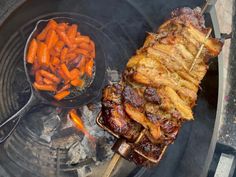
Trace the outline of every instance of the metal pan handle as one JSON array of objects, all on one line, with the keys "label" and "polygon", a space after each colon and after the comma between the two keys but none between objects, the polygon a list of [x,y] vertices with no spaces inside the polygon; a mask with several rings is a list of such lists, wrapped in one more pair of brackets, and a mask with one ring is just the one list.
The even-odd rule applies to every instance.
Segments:
[{"label": "metal pan handle", "polygon": [[39,103],[40,103],[40,100],[32,93],[29,100],[28,101],[21,109],[9,118],[1,123],[0,124],[0,143],[2,143],[12,134],[19,122],[22,117],[33,107]]}]

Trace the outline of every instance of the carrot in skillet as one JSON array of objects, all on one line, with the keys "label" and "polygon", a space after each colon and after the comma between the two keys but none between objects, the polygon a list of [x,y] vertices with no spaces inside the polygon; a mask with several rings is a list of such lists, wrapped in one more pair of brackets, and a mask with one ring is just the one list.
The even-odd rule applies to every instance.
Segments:
[{"label": "carrot in skillet", "polygon": [[57,25],[57,22],[54,20],[50,20],[47,25],[43,30],[37,37],[37,39],[42,41],[43,40],[46,38],[47,33],[49,29],[56,29]]},{"label": "carrot in skillet", "polygon": [[61,52],[62,49],[64,45],[65,45],[63,41],[59,40],[60,41],[56,41],[58,42],[56,43],[54,48],[57,52]]},{"label": "carrot in skillet", "polygon": [[64,31],[66,31],[68,27],[68,24],[66,23],[59,23],[57,27],[57,29]]},{"label": "carrot in skillet", "polygon": [[73,45],[69,38],[68,37],[65,32],[59,29],[56,29],[56,31],[60,39],[69,47],[73,47]]},{"label": "carrot in skillet", "polygon": [[91,59],[86,63],[85,68],[85,73],[90,77],[92,77],[93,73],[93,71],[94,61]]},{"label": "carrot in skillet", "polygon": [[72,86],[69,84],[65,84],[67,85],[64,85],[61,89],[56,92],[59,93],[63,91],[67,90]]},{"label": "carrot in skillet", "polygon": [[40,70],[41,75],[46,78],[58,84],[59,82],[60,84],[60,79],[55,75],[49,72],[44,70]]},{"label": "carrot in skillet", "polygon": [[83,87],[84,85],[84,80],[80,79],[81,78],[77,78],[71,81],[71,85],[75,86],[76,87]]},{"label": "carrot in skillet", "polygon": [[57,42],[58,41],[58,37],[55,31],[56,30],[50,29],[47,34],[45,42],[48,47],[49,51],[53,46],[54,48],[54,46]]},{"label": "carrot in skillet", "polygon": [[67,78],[71,79],[71,75],[70,72],[67,67],[66,64],[62,63],[64,64],[61,64],[61,68],[63,72]]},{"label": "carrot in skillet", "polygon": [[39,62],[40,65],[47,66],[49,65],[50,57],[48,49],[46,44],[42,42],[39,42],[37,51],[37,55]]},{"label": "carrot in skillet", "polygon": [[82,54],[80,55],[88,56],[89,58],[90,54],[89,51],[88,51],[84,49],[77,48],[75,51],[77,54]]},{"label": "carrot in skillet", "polygon": [[35,82],[39,84],[42,84],[43,82],[43,78],[39,70],[38,69],[35,73]]},{"label": "carrot in skillet", "polygon": [[32,41],[30,43],[27,55],[27,62],[33,64],[36,57],[37,50],[38,46],[37,41],[34,39],[32,39]]},{"label": "carrot in skillet", "polygon": [[83,42],[79,44],[78,43],[78,48],[86,50],[91,52],[93,49],[93,48],[90,43]]},{"label": "carrot in skillet", "polygon": [[60,76],[64,81],[65,85],[66,84],[70,81],[70,78],[67,78],[67,77],[64,73],[60,67],[59,67],[57,71]]},{"label": "carrot in skillet", "polygon": [[60,101],[61,100],[70,94],[70,91],[66,90],[64,91],[63,91],[59,93],[58,93],[53,97],[57,100]]},{"label": "carrot in skillet", "polygon": [[56,57],[60,57],[60,52],[57,51],[53,48],[51,48],[50,52],[49,52],[51,56]]},{"label": "carrot in skillet", "polygon": [[65,62],[66,60],[66,56],[68,52],[68,48],[66,47],[62,49],[60,57],[61,61],[61,62]]},{"label": "carrot in skillet", "polygon": [[75,58],[79,55],[74,52],[70,52],[72,53],[68,53],[66,56],[66,59],[69,60],[75,59]]},{"label": "carrot in skillet", "polygon": [[71,79],[73,80],[81,76],[81,72],[77,69],[75,68],[70,71]]},{"label": "carrot in skillet", "polygon": [[55,86],[51,85],[41,84],[37,84],[39,83],[34,82],[33,85],[35,89],[45,91],[56,91],[56,90]]},{"label": "carrot in skillet", "polygon": [[52,62],[53,65],[56,66],[60,64],[60,59],[57,57],[53,57],[51,62]]},{"label": "carrot in skillet", "polygon": [[48,85],[54,85],[53,81],[50,80],[46,78],[43,78],[43,82]]},{"label": "carrot in skillet", "polygon": [[88,36],[84,36],[80,35],[79,37],[78,35],[75,39],[75,42],[78,44],[83,42],[88,43],[90,42],[90,38]]},{"label": "carrot in skillet", "polygon": [[50,62],[49,67],[52,73],[55,73],[56,72],[56,68],[54,67],[52,63],[51,64]]},{"label": "carrot in skillet", "polygon": [[75,24],[73,24],[68,28],[67,35],[71,42],[72,40],[72,42],[75,41],[75,36],[76,38],[78,26]]}]

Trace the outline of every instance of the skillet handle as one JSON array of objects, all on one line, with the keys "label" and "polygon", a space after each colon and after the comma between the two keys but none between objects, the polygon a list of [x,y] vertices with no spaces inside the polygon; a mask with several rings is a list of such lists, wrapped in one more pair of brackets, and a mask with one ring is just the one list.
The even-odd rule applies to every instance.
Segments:
[{"label": "skillet handle", "polygon": [[0,143],[2,143],[12,134],[19,122],[22,117],[33,107],[39,103],[40,103],[40,100],[32,93],[28,102],[17,112],[9,118],[6,120],[0,123]]}]

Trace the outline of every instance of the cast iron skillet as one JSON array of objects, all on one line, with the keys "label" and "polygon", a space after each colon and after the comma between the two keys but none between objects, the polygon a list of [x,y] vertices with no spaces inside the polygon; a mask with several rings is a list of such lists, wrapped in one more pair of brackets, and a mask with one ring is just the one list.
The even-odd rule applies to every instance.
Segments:
[{"label": "cast iron skillet", "polygon": [[[93,29],[92,28],[88,31],[81,32],[90,36],[94,41],[96,45],[95,69],[95,74],[93,79],[90,84],[84,91],[80,92],[74,93],[72,97],[66,98],[60,101],[56,101],[53,97],[53,95],[48,92],[42,91],[38,91],[31,85],[34,81],[34,77],[30,73],[32,65],[28,64],[26,61],[26,56],[28,49],[29,44],[31,40],[39,34],[46,25],[50,19],[45,20],[41,20],[37,22],[35,27],[28,38],[25,46],[24,53],[24,67],[27,79],[30,85],[31,93],[30,98],[26,104],[17,112],[9,118],[0,124],[0,131],[3,132],[0,138],[0,143],[4,142],[11,134],[14,130],[22,117],[33,107],[41,103],[48,104],[58,107],[67,108],[76,108],[83,105],[87,104],[97,97],[102,87],[103,82],[105,73],[105,59],[103,51],[100,44],[99,46],[99,41],[97,41],[95,36],[90,35]],[[54,18],[50,18],[58,22],[66,22],[70,24],[80,24],[76,19],[65,17],[56,17]],[[13,126],[9,125],[13,124]]]}]

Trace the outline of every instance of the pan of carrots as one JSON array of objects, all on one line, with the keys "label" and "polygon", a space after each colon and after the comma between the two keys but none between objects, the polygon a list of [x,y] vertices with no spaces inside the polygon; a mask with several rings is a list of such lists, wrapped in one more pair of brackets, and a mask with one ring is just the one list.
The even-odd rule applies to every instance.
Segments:
[{"label": "pan of carrots", "polygon": [[[99,94],[103,83],[105,72],[105,57],[102,48],[93,31],[93,27],[85,23],[81,23],[76,19],[68,17],[56,17],[51,19],[38,21],[34,29],[29,36],[25,46],[24,55],[24,66],[27,79],[31,87],[31,96],[27,104],[11,117],[0,125],[0,129],[12,121],[19,121],[21,117],[33,107],[40,103],[48,104],[59,107],[68,108],[75,108],[87,104],[95,99]],[[15,127],[13,127],[6,135],[5,137],[0,138],[0,143],[9,137]]]}]

